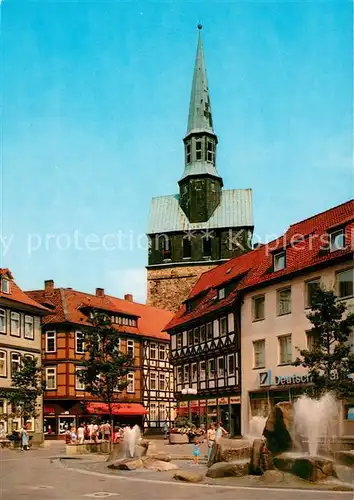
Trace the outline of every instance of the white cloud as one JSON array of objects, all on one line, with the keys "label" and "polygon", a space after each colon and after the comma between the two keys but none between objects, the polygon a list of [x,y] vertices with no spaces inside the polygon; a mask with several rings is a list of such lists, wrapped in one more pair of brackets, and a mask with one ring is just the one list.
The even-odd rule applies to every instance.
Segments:
[{"label": "white cloud", "polygon": [[106,284],[107,293],[113,296],[123,298],[125,294],[132,294],[135,302],[145,303],[146,299],[146,289],[147,285],[146,276],[146,270],[143,268],[134,268],[132,269],[121,269],[113,270],[106,274],[105,284]]}]

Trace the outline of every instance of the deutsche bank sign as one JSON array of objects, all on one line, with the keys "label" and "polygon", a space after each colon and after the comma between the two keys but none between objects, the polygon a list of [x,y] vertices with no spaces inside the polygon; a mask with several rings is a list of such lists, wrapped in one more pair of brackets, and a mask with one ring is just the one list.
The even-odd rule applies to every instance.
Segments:
[{"label": "deutsche bank sign", "polygon": [[271,369],[267,371],[261,372],[259,374],[259,386],[263,387],[267,386],[276,385],[276,386],[283,385],[291,385],[311,383],[311,376],[307,374],[301,375],[294,374],[290,375],[282,376],[275,376],[273,382]]}]

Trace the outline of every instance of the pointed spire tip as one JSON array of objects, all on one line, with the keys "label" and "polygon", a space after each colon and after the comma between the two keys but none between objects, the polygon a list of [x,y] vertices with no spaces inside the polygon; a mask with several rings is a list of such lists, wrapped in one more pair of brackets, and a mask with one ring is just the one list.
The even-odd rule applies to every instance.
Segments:
[{"label": "pointed spire tip", "polygon": [[200,23],[199,22],[197,26],[198,30],[201,30],[203,27],[204,26]]}]

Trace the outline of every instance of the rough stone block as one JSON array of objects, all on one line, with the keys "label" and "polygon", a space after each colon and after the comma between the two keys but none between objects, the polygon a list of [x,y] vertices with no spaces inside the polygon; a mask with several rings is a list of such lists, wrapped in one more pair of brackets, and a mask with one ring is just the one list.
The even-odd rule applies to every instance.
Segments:
[{"label": "rough stone block", "polygon": [[323,480],[335,475],[334,462],[328,458],[318,457],[303,456],[292,453],[284,453],[273,458],[275,467],[283,471],[289,472],[299,477],[308,481],[315,482]]},{"label": "rough stone block", "polygon": [[235,476],[233,477],[239,477],[247,475],[249,471],[249,465],[250,465],[248,460],[241,460],[234,462],[221,462],[213,464],[208,470],[206,474],[207,477],[215,478]]},{"label": "rough stone block", "polygon": [[139,458],[137,459],[124,459],[115,461],[108,464],[107,467],[111,469],[120,470],[135,470],[141,468],[143,468],[143,461]]},{"label": "rough stone block", "polygon": [[187,434],[173,433],[171,433],[169,437],[169,443],[172,444],[187,444],[189,443],[189,439]]},{"label": "rough stone block", "polygon": [[160,472],[173,470],[177,470],[178,466],[177,465],[173,463],[160,460],[155,460],[149,457],[143,461],[143,464],[144,468]]},{"label": "rough stone block", "polygon": [[186,471],[179,471],[174,474],[174,479],[181,481],[195,483],[199,482],[203,480],[203,476],[202,476],[198,474]]}]

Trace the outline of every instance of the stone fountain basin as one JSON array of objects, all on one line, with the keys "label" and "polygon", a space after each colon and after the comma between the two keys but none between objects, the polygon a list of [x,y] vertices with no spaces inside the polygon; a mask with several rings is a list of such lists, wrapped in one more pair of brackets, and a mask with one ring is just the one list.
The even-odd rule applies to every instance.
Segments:
[{"label": "stone fountain basin", "polygon": [[324,480],[336,475],[334,464],[334,461],[327,457],[315,456],[311,456],[299,453],[285,452],[273,458],[273,463],[276,468],[283,471],[288,472],[308,481],[315,482]]}]

